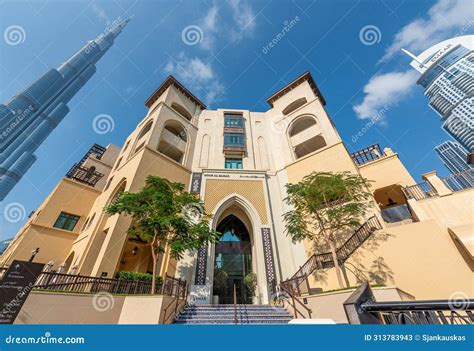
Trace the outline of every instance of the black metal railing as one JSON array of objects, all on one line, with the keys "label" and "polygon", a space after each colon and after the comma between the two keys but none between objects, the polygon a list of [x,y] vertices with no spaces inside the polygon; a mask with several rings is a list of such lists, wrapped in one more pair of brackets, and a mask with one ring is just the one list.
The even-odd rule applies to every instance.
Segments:
[{"label": "black metal railing", "polygon": [[385,154],[380,148],[379,144],[375,144],[357,151],[350,154],[351,157],[358,166],[362,165],[369,162],[373,161],[382,157],[386,155]]},{"label": "black metal railing", "polygon": [[66,177],[92,186],[95,186],[100,179],[105,175],[96,171],[94,167],[85,167],[79,164],[74,164],[72,168],[70,169],[66,175]]},{"label": "black metal railing", "polygon": [[474,324],[474,299],[437,300],[427,301],[406,301],[376,302],[373,294],[368,283],[364,282],[344,303],[344,307],[349,324]]},{"label": "black metal railing", "polygon": [[407,199],[411,199],[420,200],[428,198],[437,196],[438,194],[436,190],[427,182],[424,182],[409,186],[402,188],[402,190],[405,195]]},{"label": "black metal railing", "polygon": [[474,169],[469,169],[462,172],[452,174],[448,176],[441,178],[444,183],[450,190],[454,192],[462,190],[469,189],[474,187]]},{"label": "black metal railing", "polygon": [[[335,265],[332,256],[333,255],[329,252],[312,255],[299,269],[292,277],[280,283],[282,289],[295,296],[299,296],[310,291],[308,277],[314,272],[319,269],[333,268]],[[340,264],[344,263],[376,230],[382,229],[382,226],[377,217],[375,215],[371,217],[354,232],[336,251],[337,257]],[[305,282],[307,284],[301,284]]]},{"label": "black metal railing", "polygon": [[[43,272],[38,278],[34,286],[34,289],[65,292],[76,293],[88,293],[107,292],[113,294],[151,294],[152,282],[125,280],[99,277],[95,277],[69,274],[52,272]],[[186,281],[177,279],[172,277],[166,276],[162,284],[158,285],[156,289],[156,294],[160,294],[172,296],[176,296],[182,294],[183,288],[186,284]]]}]

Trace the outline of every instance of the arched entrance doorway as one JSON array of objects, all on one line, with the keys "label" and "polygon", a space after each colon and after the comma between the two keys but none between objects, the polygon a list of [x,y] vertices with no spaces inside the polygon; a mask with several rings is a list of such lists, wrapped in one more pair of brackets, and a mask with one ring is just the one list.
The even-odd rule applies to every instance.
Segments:
[{"label": "arched entrance doorway", "polygon": [[215,246],[213,288],[213,295],[218,297],[219,304],[230,304],[234,303],[234,286],[236,293],[236,302],[240,304],[251,304],[253,294],[248,285],[249,278],[245,279],[252,271],[252,245],[248,228],[237,216],[230,214],[223,218],[219,223],[216,228],[222,235],[219,242]]}]

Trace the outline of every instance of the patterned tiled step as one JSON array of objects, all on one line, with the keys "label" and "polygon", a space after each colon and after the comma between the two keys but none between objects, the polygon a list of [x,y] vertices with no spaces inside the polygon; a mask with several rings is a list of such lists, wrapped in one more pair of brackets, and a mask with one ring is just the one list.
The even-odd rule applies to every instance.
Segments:
[{"label": "patterned tiled step", "polygon": [[237,324],[287,324],[292,318],[284,308],[275,306],[261,305],[198,305],[194,306],[186,306],[182,312],[176,317],[175,324],[235,324],[235,312],[237,312]]}]

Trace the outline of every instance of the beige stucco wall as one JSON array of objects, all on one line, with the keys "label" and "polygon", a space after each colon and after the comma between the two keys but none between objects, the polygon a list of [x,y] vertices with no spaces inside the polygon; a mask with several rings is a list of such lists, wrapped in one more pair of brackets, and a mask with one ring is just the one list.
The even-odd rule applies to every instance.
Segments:
[{"label": "beige stucco wall", "polygon": [[387,155],[381,158],[363,165],[359,167],[360,174],[365,178],[372,181],[371,188],[374,190],[397,184],[404,186],[412,185],[416,183],[400,160],[397,154],[387,150]]},{"label": "beige stucco wall", "polygon": [[[122,296],[112,295],[105,293],[89,294],[58,293],[33,291],[30,294],[16,319],[14,324],[155,324],[172,323],[176,304],[174,299],[168,296],[157,295],[153,296]],[[177,308],[178,313],[183,307],[183,301],[180,301]]]},{"label": "beige stucco wall", "polygon": [[[45,263],[53,260],[56,268],[66,260],[69,251],[74,241],[77,237],[94,202],[100,192],[96,189],[73,180],[63,178],[20,231],[17,236],[0,258],[0,264],[9,265],[14,259],[27,260],[30,258],[32,250],[39,248],[39,253],[35,256],[35,261]],[[62,211],[79,216],[81,217],[72,232],[52,227]]]},{"label": "beige stucco wall", "polygon": [[[303,304],[306,299],[305,306],[311,310],[311,317],[321,319],[331,319],[338,323],[348,323],[344,309],[343,304],[352,294],[356,289],[348,289],[350,290],[337,291],[308,296],[304,298],[298,298]],[[396,287],[390,286],[385,287],[377,287],[371,288],[376,301],[401,301],[414,300],[414,297]],[[297,304],[299,311],[305,315],[308,313],[298,304]],[[294,316],[294,309],[290,306],[286,306],[289,312]]]},{"label": "beige stucco wall", "polygon": [[[380,232],[363,244],[348,261],[347,268],[354,270],[353,265],[368,271],[372,266],[375,259],[382,258],[387,267],[384,271],[389,273],[394,280],[388,280],[386,284],[393,285],[413,295],[419,300],[428,299],[449,299],[452,294],[461,293],[470,297],[474,296],[474,275],[445,229],[440,228],[434,220],[430,220],[385,228],[385,235]],[[339,288],[334,269],[330,269],[316,282],[312,281],[311,286],[321,287],[326,290]],[[347,271],[351,286],[358,285],[354,276],[350,271]]]}]

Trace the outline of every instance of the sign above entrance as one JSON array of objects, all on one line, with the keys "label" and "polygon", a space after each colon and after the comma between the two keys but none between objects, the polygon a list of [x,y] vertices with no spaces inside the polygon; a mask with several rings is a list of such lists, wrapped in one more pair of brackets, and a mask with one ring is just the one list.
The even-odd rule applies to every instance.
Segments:
[{"label": "sign above entrance", "polygon": [[249,180],[261,179],[265,179],[266,175],[263,173],[253,173],[231,172],[216,172],[218,171],[214,172],[204,173],[204,178],[207,179],[229,179],[236,180],[234,179],[244,180],[248,179]]}]

